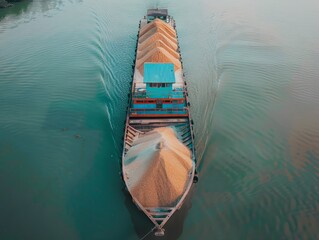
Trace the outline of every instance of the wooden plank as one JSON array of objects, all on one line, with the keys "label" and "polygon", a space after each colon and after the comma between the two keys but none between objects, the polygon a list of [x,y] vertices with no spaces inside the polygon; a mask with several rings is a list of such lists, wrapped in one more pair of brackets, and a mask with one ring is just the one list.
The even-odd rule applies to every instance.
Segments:
[{"label": "wooden plank", "polygon": [[135,138],[135,135],[129,132],[127,132],[127,136],[128,136],[133,139]]},{"label": "wooden plank", "polygon": [[188,146],[194,142],[190,141],[186,144],[187,143],[183,143],[187,146]]},{"label": "wooden plank", "polygon": [[128,127],[127,130],[127,132],[135,136],[136,134],[137,133]]},{"label": "wooden plank", "polygon": [[130,118],[143,118],[154,117],[159,118],[163,117],[161,118],[172,117],[188,117],[188,114],[130,114]]},{"label": "wooden plank", "polygon": [[130,119],[129,122],[131,124],[144,124],[161,123],[185,123],[189,120],[186,118],[172,119],[162,118],[160,119]]},{"label": "wooden plank", "polygon": [[134,128],[130,125],[128,125],[128,129],[129,128],[134,131],[134,132],[143,134],[144,133]]},{"label": "wooden plank", "polygon": [[189,136],[184,138],[183,140],[183,144],[184,143],[191,139],[191,135],[189,135]]},{"label": "wooden plank", "polygon": [[181,136],[183,136],[188,133],[190,132],[190,127],[187,127],[181,134]]},{"label": "wooden plank", "polygon": [[128,135],[126,136],[126,140],[133,141],[134,141],[134,137],[132,137]]},{"label": "wooden plank", "polygon": [[148,211],[155,211],[168,210],[172,210],[175,208],[173,207],[160,207],[156,208],[144,208]]},{"label": "wooden plank", "polygon": [[179,128],[179,132],[183,132],[190,127],[188,126],[190,125],[187,125],[185,126],[180,129]]},{"label": "wooden plank", "polygon": [[151,212],[149,213],[153,216],[162,216],[167,215],[171,212]]}]

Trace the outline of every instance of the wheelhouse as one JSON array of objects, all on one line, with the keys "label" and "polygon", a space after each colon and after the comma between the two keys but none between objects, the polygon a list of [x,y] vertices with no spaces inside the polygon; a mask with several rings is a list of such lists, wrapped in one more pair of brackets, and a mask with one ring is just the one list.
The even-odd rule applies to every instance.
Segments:
[{"label": "wheelhouse", "polygon": [[168,13],[167,9],[149,9],[147,12],[147,22],[150,22],[157,18],[162,19],[160,20],[167,21],[168,23],[169,19]]},{"label": "wheelhouse", "polygon": [[158,117],[187,116],[187,110],[185,101],[184,90],[183,88],[177,88],[175,85],[176,82],[174,70],[174,64],[170,63],[144,63],[144,72],[143,87],[137,88],[134,89],[131,110],[131,116],[142,117],[153,116],[155,113]]}]

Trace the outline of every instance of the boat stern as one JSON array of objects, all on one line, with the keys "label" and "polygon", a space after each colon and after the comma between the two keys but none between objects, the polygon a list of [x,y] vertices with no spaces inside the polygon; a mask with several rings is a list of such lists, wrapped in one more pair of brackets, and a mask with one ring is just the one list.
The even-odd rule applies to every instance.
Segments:
[{"label": "boat stern", "polygon": [[169,18],[168,11],[167,9],[162,9],[156,8],[154,9],[148,9],[147,12],[147,22],[150,22],[157,18],[158,18],[164,21],[169,22],[170,16]]}]

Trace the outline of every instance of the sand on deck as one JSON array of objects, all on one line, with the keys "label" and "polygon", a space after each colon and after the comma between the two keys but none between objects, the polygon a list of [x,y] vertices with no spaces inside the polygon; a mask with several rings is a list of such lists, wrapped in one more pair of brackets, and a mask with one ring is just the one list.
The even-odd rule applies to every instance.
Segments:
[{"label": "sand on deck", "polygon": [[173,40],[164,35],[163,33],[159,32],[155,32],[155,33],[147,38],[143,41],[139,41],[139,43],[138,50],[139,50],[148,46],[154,42],[160,40],[162,40],[166,45],[175,50],[176,50],[178,46],[177,41],[178,40]]},{"label": "sand on deck", "polygon": [[153,42],[149,45],[145,46],[144,48],[140,47],[138,50],[137,59],[141,59],[143,57],[149,52],[153,49],[159,47],[163,48],[167,51],[176,59],[180,59],[180,54],[175,50],[167,45],[166,43],[161,40],[156,40],[158,41]]},{"label": "sand on deck", "polygon": [[173,27],[170,25],[166,23],[159,19],[155,19],[155,20],[150,23],[149,23],[140,29],[139,36],[141,36],[143,35],[150,30],[156,28],[160,28],[165,29],[165,31],[169,33],[171,35],[176,37],[176,33]]},{"label": "sand on deck", "polygon": [[141,73],[142,74],[144,74],[144,63],[147,62],[154,62],[169,63],[173,63],[174,65],[174,71],[181,69],[181,65],[180,61],[173,56],[167,51],[164,48],[160,47],[156,47],[147,53],[141,58],[136,60],[136,66]]},{"label": "sand on deck", "polygon": [[124,160],[124,173],[127,178],[126,182],[128,189],[133,197],[137,199],[144,207],[173,207],[183,194],[190,180],[190,175],[192,168],[192,164],[191,153],[189,149],[179,141],[174,130],[169,127],[155,129],[148,133],[139,137],[134,143],[127,153]]},{"label": "sand on deck", "polygon": [[141,28],[139,33],[139,37],[136,60],[136,67],[142,76],[144,75],[144,63],[148,62],[159,63],[173,63],[175,72],[181,69],[180,55],[177,50],[178,48],[178,43],[175,29],[168,24],[161,20],[155,18],[155,20]]},{"label": "sand on deck", "polygon": [[176,42],[177,41],[176,36],[173,36],[169,34],[169,33],[165,31],[165,29],[158,28],[154,28],[150,30],[143,35],[139,37],[139,42],[143,42],[144,41],[156,33],[160,33],[162,34],[168,39],[173,42]]}]

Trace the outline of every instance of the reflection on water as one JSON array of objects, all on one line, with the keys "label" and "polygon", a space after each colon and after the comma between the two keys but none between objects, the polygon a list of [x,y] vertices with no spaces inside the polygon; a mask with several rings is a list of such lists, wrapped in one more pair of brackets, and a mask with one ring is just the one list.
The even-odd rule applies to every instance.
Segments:
[{"label": "reflection on water", "polygon": [[11,17],[15,16],[15,17],[26,12],[28,10],[29,4],[33,1],[29,0],[25,0],[25,1],[14,3],[15,4],[11,7],[3,9],[0,9],[0,21],[4,19],[7,16],[11,16]]},{"label": "reflection on water", "polygon": [[[209,1],[164,1],[157,1],[158,7],[167,7],[176,20],[195,128],[195,138],[199,162],[200,180],[188,202],[167,226],[167,239],[318,239],[319,148],[318,101],[319,92],[318,77],[319,45],[317,5],[317,1],[297,2],[272,0],[260,2],[251,0]],[[122,192],[123,186],[119,172],[124,122],[133,63],[138,21],[153,4],[145,0],[130,1],[98,0],[71,1],[67,0],[22,1],[11,9],[0,10],[0,193],[0,239],[136,239],[140,239],[152,226],[130,201],[130,197]]]},{"label": "reflection on water", "polygon": [[33,20],[40,14],[41,14],[47,17],[52,17],[54,13],[52,10],[58,11],[62,11],[63,7],[67,4],[79,3],[83,0],[56,1],[58,0],[22,0],[24,1],[14,3],[13,7],[2,9],[0,9],[0,32],[8,28],[12,28],[16,27],[21,24],[29,22]]}]

